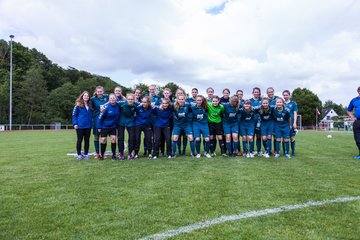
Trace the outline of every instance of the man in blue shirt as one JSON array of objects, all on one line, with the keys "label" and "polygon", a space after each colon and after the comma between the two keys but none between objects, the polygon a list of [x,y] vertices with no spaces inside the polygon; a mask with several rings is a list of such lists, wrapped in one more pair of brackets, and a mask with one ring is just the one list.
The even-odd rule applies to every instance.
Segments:
[{"label": "man in blue shirt", "polygon": [[[347,109],[347,112],[352,121],[354,121],[353,126],[354,138],[359,151],[359,155],[355,156],[354,158],[358,160],[360,160],[360,87],[358,87],[357,92],[358,92],[358,96],[352,99]],[[354,109],[354,113],[352,112]]]}]

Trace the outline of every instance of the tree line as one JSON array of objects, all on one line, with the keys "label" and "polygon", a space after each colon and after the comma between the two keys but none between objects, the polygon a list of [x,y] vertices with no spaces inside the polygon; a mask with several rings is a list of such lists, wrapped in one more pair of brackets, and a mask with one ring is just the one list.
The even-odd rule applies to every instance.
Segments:
[{"label": "tree line", "polygon": [[[92,74],[86,71],[80,70],[70,66],[66,69],[59,66],[48,59],[45,55],[34,48],[30,49],[17,42],[13,42],[13,124],[29,124],[58,122],[67,123],[71,123],[71,115],[75,100],[82,91],[86,90],[92,93],[97,85],[101,85],[108,90],[113,89],[119,85],[108,77]],[[345,115],[346,111],[344,107],[335,103],[330,100],[323,105],[317,95],[305,88],[296,88],[292,94],[292,100],[296,102],[299,107],[299,114],[302,114],[303,125],[314,125],[315,121],[315,109],[332,108],[340,115]],[[10,46],[8,42],[4,40],[0,40],[0,124],[9,124],[10,58]],[[123,93],[133,92],[135,88],[141,88],[145,94],[148,90],[148,86],[144,84],[138,84],[132,88],[120,85],[123,89]],[[161,93],[162,88],[166,87],[170,88],[174,93],[179,86],[175,83],[171,82],[163,86],[159,86],[158,89]]]}]

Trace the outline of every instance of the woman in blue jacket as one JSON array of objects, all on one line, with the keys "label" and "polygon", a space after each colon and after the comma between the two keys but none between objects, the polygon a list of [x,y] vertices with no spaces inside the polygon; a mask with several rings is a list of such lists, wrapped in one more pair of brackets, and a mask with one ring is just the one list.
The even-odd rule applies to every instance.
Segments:
[{"label": "woman in blue jacket", "polygon": [[[72,118],[72,122],[77,134],[77,142],[76,146],[77,152],[77,159],[80,160],[84,158],[89,159],[88,153],[89,149],[89,141],[91,132],[92,124],[92,114],[93,108],[92,103],[89,92],[85,91],[77,98],[73,111]],[[81,146],[84,139],[84,155],[81,154]]]},{"label": "woman in blue jacket", "polygon": [[172,116],[173,112],[172,104],[169,98],[163,98],[160,106],[153,106],[153,112],[156,117],[155,119],[154,126],[154,142],[153,155],[154,153],[153,159],[154,159],[158,158],[161,139],[162,135],[164,136],[164,144],[166,141],[166,153],[169,159],[170,157],[171,159],[171,134],[170,121],[169,121]]},{"label": "woman in blue jacket", "polygon": [[151,103],[151,99],[148,95],[142,99],[142,103],[136,108],[136,113],[134,123],[135,140],[135,144],[134,149],[135,154],[134,158],[130,153],[128,159],[130,160],[139,158],[139,153],[141,138],[141,132],[143,131],[145,136],[144,139],[146,147],[146,149],[144,153],[144,155],[148,155],[149,158],[152,158],[152,133],[151,120],[152,112]]},{"label": "woman in blue jacket", "polygon": [[107,136],[110,135],[112,155],[112,160],[116,160],[116,131],[117,123],[119,119],[119,114],[120,112],[119,107],[116,102],[116,97],[113,93],[109,95],[109,104],[106,105],[103,112],[100,113],[98,120],[98,131],[100,132],[101,140],[101,154],[99,160],[103,160],[104,158],[104,154],[106,149],[107,141]]}]

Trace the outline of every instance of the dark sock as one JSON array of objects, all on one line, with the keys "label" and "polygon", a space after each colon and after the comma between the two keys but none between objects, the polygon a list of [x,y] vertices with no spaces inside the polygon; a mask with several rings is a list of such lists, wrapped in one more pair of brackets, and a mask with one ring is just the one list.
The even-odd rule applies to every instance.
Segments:
[{"label": "dark sock", "polygon": [[275,144],[275,152],[277,152],[277,154],[280,154],[280,151],[279,153],[280,149],[279,150],[280,146],[280,141],[277,141],[276,139]]},{"label": "dark sock", "polygon": [[[195,151],[194,142],[193,140],[191,141],[190,142],[191,155],[195,155]],[[185,154],[185,149],[183,153]]]},{"label": "dark sock", "polygon": [[116,154],[116,143],[111,143],[111,147],[112,153],[115,157]]},{"label": "dark sock", "polygon": [[232,154],[231,147],[231,142],[226,142],[226,148],[228,152],[229,156],[230,155]]},{"label": "dark sock", "polygon": [[199,153],[200,155],[200,149],[201,141],[199,140],[195,140],[196,151],[198,155]]},{"label": "dark sock", "polygon": [[205,153],[209,153],[210,143],[210,141],[205,141],[204,143]]},{"label": "dark sock", "polygon": [[99,141],[98,140],[94,140],[94,145],[96,153],[99,154]]},{"label": "dark sock", "polygon": [[105,143],[106,144],[101,143],[100,146],[101,144],[101,156],[103,157],[106,150],[106,148],[107,144]]},{"label": "dark sock", "polygon": [[243,139],[243,150],[245,154],[248,150],[247,145],[247,141],[244,141]]},{"label": "dark sock", "polygon": [[237,149],[238,151],[239,142],[233,142],[233,153],[236,153]]},{"label": "dark sock", "polygon": [[172,153],[174,157],[176,154],[176,150],[178,146],[178,141],[173,141],[172,148]]},{"label": "dark sock", "polygon": [[292,154],[295,154],[295,147],[296,145],[295,140],[291,142],[291,148]]},{"label": "dark sock", "polygon": [[250,151],[251,153],[254,152],[254,141],[250,141],[249,143],[250,147]]},{"label": "dark sock", "polygon": [[289,144],[290,146],[289,142],[290,141],[284,143],[285,147],[284,149],[284,153],[287,154],[289,153]]},{"label": "dark sock", "polygon": [[219,142],[221,153],[222,154],[226,153],[225,150],[225,145],[223,140],[219,140]]}]

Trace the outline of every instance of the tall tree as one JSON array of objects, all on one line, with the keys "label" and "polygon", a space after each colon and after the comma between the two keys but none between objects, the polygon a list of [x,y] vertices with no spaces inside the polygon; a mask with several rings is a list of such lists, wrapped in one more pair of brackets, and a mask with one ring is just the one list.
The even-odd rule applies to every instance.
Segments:
[{"label": "tall tree", "polygon": [[80,95],[83,90],[79,90],[78,86],[74,85],[70,82],[67,82],[60,87],[52,91],[49,95],[46,100],[46,109],[47,123],[52,122],[61,122],[70,123],[71,121],[72,112],[76,98]]},{"label": "tall tree", "polygon": [[317,95],[315,94],[311,91],[305,88],[301,89],[302,88],[297,88],[293,91],[291,100],[297,103],[299,109],[298,113],[302,116],[302,125],[305,126],[311,126],[315,125],[316,121],[316,112],[317,108],[321,113],[322,105],[322,103]]},{"label": "tall tree", "polygon": [[[43,77],[43,76],[39,67],[36,66],[31,68],[26,72],[25,79],[21,84],[21,88],[19,92],[21,92],[22,104],[25,107],[21,110],[25,112],[24,117],[25,115],[25,120],[27,124],[34,123],[40,123],[44,121],[44,115],[43,106],[44,108],[46,98],[48,94],[46,86],[46,82]],[[23,110],[26,109],[27,111]]]}]

